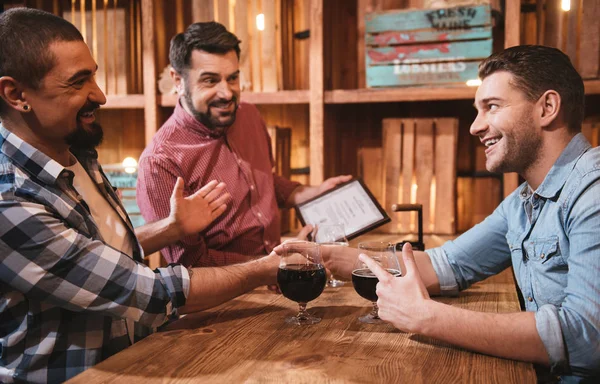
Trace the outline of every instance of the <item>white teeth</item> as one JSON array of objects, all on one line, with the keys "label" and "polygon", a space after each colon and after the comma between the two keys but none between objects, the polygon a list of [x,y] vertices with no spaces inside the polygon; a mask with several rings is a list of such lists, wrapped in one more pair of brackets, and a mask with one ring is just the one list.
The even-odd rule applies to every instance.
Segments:
[{"label": "white teeth", "polygon": [[497,143],[500,139],[496,138],[497,139],[492,139],[485,141],[484,145],[488,147],[489,147]]}]

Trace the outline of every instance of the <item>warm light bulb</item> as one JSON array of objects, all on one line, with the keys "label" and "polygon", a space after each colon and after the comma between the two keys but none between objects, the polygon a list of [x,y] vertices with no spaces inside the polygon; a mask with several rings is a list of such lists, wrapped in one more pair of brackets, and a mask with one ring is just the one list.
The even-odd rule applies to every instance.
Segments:
[{"label": "warm light bulb", "polygon": [[136,172],[137,166],[137,162],[134,158],[130,157],[128,157],[123,160],[122,165],[124,167],[124,171],[131,174]]},{"label": "warm light bulb", "polygon": [[561,7],[563,11],[570,11],[571,6],[570,5],[570,0],[562,0],[561,3]]},{"label": "warm light bulb", "polygon": [[467,86],[475,87],[480,86],[482,82],[481,81],[480,79],[470,79],[472,80],[468,80],[466,83]]},{"label": "warm light bulb", "polygon": [[256,21],[257,29],[261,31],[264,31],[265,27],[264,14],[258,14],[256,17]]}]

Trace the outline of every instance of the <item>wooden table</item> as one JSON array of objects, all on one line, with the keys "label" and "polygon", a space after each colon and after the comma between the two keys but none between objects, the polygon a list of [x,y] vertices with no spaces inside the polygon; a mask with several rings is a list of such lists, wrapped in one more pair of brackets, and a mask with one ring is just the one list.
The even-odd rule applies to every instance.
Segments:
[{"label": "wooden table", "polygon": [[[446,382],[535,383],[536,377],[532,365],[469,352],[426,337],[401,332],[388,324],[380,325],[361,324],[356,318],[370,311],[370,304],[355,293],[351,283],[341,288],[327,288],[319,298],[309,303],[308,311],[322,318],[321,323],[310,326],[293,326],[284,323],[284,318],[296,313],[297,304],[262,287],[211,310],[187,316],[172,324],[167,331],[155,334],[75,377],[71,382],[84,384],[119,382],[131,383],[198,382],[233,383],[283,382],[306,383],[333,382],[437,383]],[[520,310],[511,273],[507,271],[465,290],[458,298],[438,298],[442,302],[468,309],[491,312],[512,312]]]}]

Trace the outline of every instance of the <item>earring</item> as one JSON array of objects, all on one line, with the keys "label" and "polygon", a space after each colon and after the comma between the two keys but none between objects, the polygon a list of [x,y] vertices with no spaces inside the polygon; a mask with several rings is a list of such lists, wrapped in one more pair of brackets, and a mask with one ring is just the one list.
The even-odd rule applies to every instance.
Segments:
[{"label": "earring", "polygon": [[23,108],[24,111],[29,111],[30,107],[28,105],[24,105]]}]

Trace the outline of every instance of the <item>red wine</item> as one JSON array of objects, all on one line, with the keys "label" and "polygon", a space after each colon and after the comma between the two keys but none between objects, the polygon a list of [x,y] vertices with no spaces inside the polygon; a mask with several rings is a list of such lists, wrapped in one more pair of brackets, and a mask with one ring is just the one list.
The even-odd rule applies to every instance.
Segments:
[{"label": "red wine", "polygon": [[[376,292],[376,286],[379,281],[377,277],[372,273],[370,269],[364,268],[366,269],[357,269],[352,272],[352,281],[355,289],[358,294],[362,297],[372,302],[376,302],[378,299]],[[389,273],[395,276],[399,276],[401,275],[400,271],[393,269],[386,269]]]},{"label": "red wine", "polygon": [[287,298],[296,302],[302,303],[306,303],[317,298],[323,292],[326,282],[326,273],[324,267],[320,265],[289,264],[284,267],[279,267],[277,278],[278,284],[283,295]]}]

